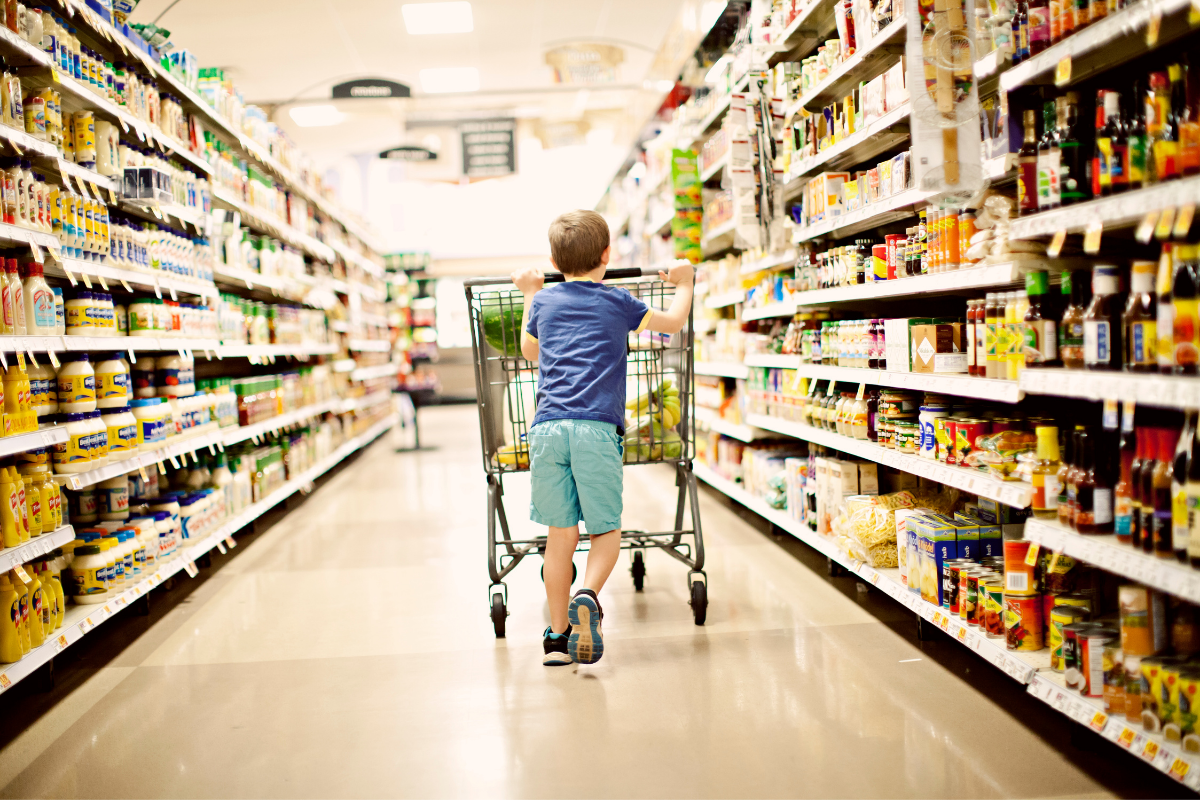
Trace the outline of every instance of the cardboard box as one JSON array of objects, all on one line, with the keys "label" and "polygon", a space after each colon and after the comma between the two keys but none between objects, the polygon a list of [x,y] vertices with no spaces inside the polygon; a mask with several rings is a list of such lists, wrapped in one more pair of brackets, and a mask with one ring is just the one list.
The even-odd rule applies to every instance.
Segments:
[{"label": "cardboard box", "polygon": [[910,152],[906,151],[897,155],[891,159],[892,169],[892,187],[891,194],[897,194],[907,190],[910,182]]},{"label": "cardboard box", "polygon": [[956,322],[947,324],[925,324],[913,326],[909,334],[914,345],[911,371],[921,373],[967,373],[967,359],[963,337],[965,333],[964,327]]},{"label": "cardboard box", "polygon": [[921,596],[928,602],[941,607],[946,592],[941,579],[944,563],[957,557],[956,529],[948,520],[932,515],[924,515],[909,521],[909,526],[915,526],[918,532],[918,541],[920,553],[921,580]]},{"label": "cardboard box", "polygon": [[904,58],[883,74],[885,112],[890,112],[909,102],[909,94],[905,85]]},{"label": "cardboard box", "polygon": [[957,512],[954,519],[974,525],[978,530],[978,536],[979,546],[977,558],[981,559],[985,557],[1003,555],[1003,545],[1001,525],[987,522],[976,515],[969,513]]},{"label": "cardboard box", "polygon": [[921,513],[914,509],[902,509],[895,509],[894,514],[897,538],[898,562],[901,582],[906,588],[910,586],[908,574],[909,556],[908,550],[909,546],[909,530],[907,524],[910,517],[917,516]]}]

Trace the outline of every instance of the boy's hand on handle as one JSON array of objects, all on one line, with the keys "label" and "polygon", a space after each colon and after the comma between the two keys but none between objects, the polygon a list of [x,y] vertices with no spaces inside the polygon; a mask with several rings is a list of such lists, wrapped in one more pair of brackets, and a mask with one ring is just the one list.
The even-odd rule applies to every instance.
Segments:
[{"label": "boy's hand on handle", "polygon": [[534,294],[543,288],[544,278],[543,274],[538,270],[532,267],[527,267],[516,270],[510,274],[510,278],[515,286],[525,295],[529,296]]},{"label": "boy's hand on handle", "polygon": [[694,269],[690,263],[675,264],[670,268],[669,272],[659,271],[659,275],[662,280],[677,286],[684,285],[691,285],[694,277]]}]

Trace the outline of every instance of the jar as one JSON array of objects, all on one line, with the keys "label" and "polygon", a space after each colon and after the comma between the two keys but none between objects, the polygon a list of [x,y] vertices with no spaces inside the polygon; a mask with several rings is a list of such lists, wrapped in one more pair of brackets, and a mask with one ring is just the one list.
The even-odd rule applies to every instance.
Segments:
[{"label": "jar", "polygon": [[893,438],[896,450],[901,453],[914,454],[919,453],[920,439],[920,428],[917,422],[906,420],[898,420],[893,425]]},{"label": "jar", "polygon": [[[93,467],[92,429],[86,413],[67,413],[65,427],[68,437],[66,441],[55,445],[54,450],[55,471],[61,474],[83,473]],[[79,522],[86,521],[80,517]]]},{"label": "jar", "polygon": [[83,289],[75,291],[71,299],[67,300],[65,306],[67,335],[91,335],[96,334],[97,305],[93,294],[90,290]]},{"label": "jar", "polygon": [[97,485],[99,506],[99,519],[113,521],[118,520],[123,521],[129,518],[129,490],[128,479],[123,475],[101,482]]},{"label": "jar", "polygon": [[117,353],[110,353],[95,366],[95,390],[97,407],[102,409],[126,406],[131,399],[130,392],[130,377],[127,371],[125,364]]},{"label": "jar", "polygon": [[155,362],[155,376],[157,393],[159,397],[176,397],[185,396],[183,382],[189,369],[184,365],[185,360],[178,355],[160,356]]},{"label": "jar", "polygon": [[919,453],[924,459],[937,460],[937,441],[935,420],[948,418],[950,414],[948,406],[937,404],[929,404],[920,406],[919,422],[920,432],[920,442]]},{"label": "jar", "polygon": [[57,395],[60,412],[71,414],[96,410],[95,374],[86,353],[64,355],[64,362],[57,374]]},{"label": "jar", "polygon": [[155,527],[159,537],[159,560],[170,558],[176,553],[178,543],[175,533],[175,525],[169,513],[165,512],[154,512]]},{"label": "jar", "polygon": [[858,397],[853,400],[849,415],[850,423],[850,434],[856,439],[864,441],[868,439],[868,405],[865,397]]},{"label": "jar", "polygon": [[136,454],[138,450],[138,424],[128,405],[103,409],[100,413],[107,432],[110,461],[124,460]]},{"label": "jar", "polygon": [[107,559],[102,553],[101,547],[95,544],[86,544],[75,548],[74,557],[68,570],[69,574],[63,582],[64,588],[76,604],[94,604],[106,602],[108,598],[107,575]]},{"label": "jar", "polygon": [[156,298],[134,300],[128,307],[128,336],[155,336],[159,333],[156,303],[161,304]]},{"label": "jar", "polygon": [[137,423],[137,441],[139,452],[157,448],[166,440],[165,427],[165,407],[162,400],[158,398],[147,399],[135,399],[130,403],[131,412]]},{"label": "jar", "polygon": [[107,429],[98,410],[86,413],[87,421],[91,436],[90,442],[93,454],[93,467],[105,466],[110,462],[107,433]]},{"label": "jar", "polygon": [[157,397],[157,388],[155,374],[155,359],[151,357],[143,357],[137,359],[132,366],[131,373],[133,396],[137,398],[152,398]]},{"label": "jar", "polygon": [[128,311],[126,305],[116,304],[113,307],[116,335],[121,336],[125,336],[129,335],[128,321]]},{"label": "jar", "polygon": [[69,494],[69,513],[72,524],[85,525],[96,522],[98,518],[98,506],[96,492],[90,488]]},{"label": "jar", "polygon": [[897,413],[917,412],[918,408],[917,402],[913,396],[907,393],[888,391],[881,393],[879,413],[890,415]]},{"label": "jar", "polygon": [[33,409],[39,418],[45,417],[58,413],[57,386],[57,375],[53,368],[47,363],[30,364],[26,371],[30,382],[31,404]]},{"label": "jar", "polygon": [[111,294],[106,292],[93,292],[95,303],[94,307],[96,332],[101,335],[111,336],[116,334],[115,309]]}]

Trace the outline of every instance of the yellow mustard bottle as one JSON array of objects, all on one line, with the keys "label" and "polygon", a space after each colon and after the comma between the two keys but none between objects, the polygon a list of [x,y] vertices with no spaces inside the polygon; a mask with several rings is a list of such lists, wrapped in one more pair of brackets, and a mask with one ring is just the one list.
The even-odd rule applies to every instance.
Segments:
[{"label": "yellow mustard bottle", "polygon": [[60,573],[53,568],[57,558],[43,562],[43,585],[49,585],[54,595],[54,610],[55,614],[54,629],[61,628],[64,622],[66,605],[65,596]]},{"label": "yellow mustard bottle", "polygon": [[62,527],[61,520],[57,506],[58,492],[58,486],[51,480],[49,469],[40,469],[35,474],[38,479],[38,486],[41,502],[43,526],[43,533],[50,533]]},{"label": "yellow mustard bottle", "polygon": [[21,644],[20,621],[20,598],[8,573],[0,573],[0,663],[14,663],[20,660],[23,655]]},{"label": "yellow mustard bottle", "polygon": [[15,367],[9,367],[4,370],[3,381],[3,394],[4,404],[0,432],[0,436],[9,436],[19,432],[19,428],[21,417],[19,382],[19,376]]},{"label": "yellow mustard bottle", "polygon": [[19,379],[18,385],[20,390],[19,404],[21,411],[21,431],[26,433],[37,431],[37,415],[33,406],[31,381],[23,364],[18,364]]},{"label": "yellow mustard bottle", "polygon": [[29,625],[29,603],[30,599],[28,585],[21,579],[21,575],[15,570],[10,571],[14,586],[20,598],[20,613],[19,628],[21,636],[22,654],[28,653],[31,649]]},{"label": "yellow mustard bottle", "polygon": [[16,514],[20,528],[21,541],[26,542],[30,540],[28,505],[26,499],[25,486],[24,482],[15,467],[10,467],[14,486],[14,491],[17,495],[17,505]]},{"label": "yellow mustard bottle", "polygon": [[40,488],[36,484],[33,475],[22,475],[23,490],[25,494],[28,517],[30,538],[39,537],[43,534],[43,517]]},{"label": "yellow mustard bottle", "polygon": [[35,571],[31,569],[25,571],[30,580],[29,585],[30,598],[29,623],[32,647],[40,647],[45,641],[47,636],[51,630],[48,610],[42,584]]},{"label": "yellow mustard bottle", "polygon": [[17,547],[21,541],[20,533],[19,512],[16,493],[11,472],[6,468],[0,468],[0,534],[4,547]]}]

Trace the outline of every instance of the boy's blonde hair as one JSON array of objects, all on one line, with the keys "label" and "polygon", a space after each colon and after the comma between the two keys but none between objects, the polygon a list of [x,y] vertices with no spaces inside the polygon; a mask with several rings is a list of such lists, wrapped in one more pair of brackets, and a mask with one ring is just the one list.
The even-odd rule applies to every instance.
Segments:
[{"label": "boy's blonde hair", "polygon": [[610,246],[610,233],[606,222],[600,214],[589,210],[577,210],[560,215],[551,225],[548,232],[552,259],[557,269],[565,275],[576,276],[585,274],[600,266],[602,254]]}]

